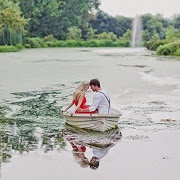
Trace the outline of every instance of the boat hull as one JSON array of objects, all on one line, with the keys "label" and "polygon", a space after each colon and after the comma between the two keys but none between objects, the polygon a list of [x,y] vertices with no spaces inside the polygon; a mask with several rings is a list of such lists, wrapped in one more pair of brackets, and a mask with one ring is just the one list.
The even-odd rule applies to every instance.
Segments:
[{"label": "boat hull", "polygon": [[110,129],[115,128],[118,126],[118,122],[121,115],[120,113],[116,111],[116,113],[112,114],[74,114],[72,117],[70,113],[66,112],[63,113],[64,116],[66,120],[66,123],[72,126],[78,127],[81,128],[87,129],[104,132],[105,131]]}]

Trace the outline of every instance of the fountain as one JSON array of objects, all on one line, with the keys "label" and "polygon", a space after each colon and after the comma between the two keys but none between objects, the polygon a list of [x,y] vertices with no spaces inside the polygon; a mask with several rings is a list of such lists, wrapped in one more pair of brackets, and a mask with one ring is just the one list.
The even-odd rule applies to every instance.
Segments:
[{"label": "fountain", "polygon": [[142,31],[143,33],[142,22],[141,17],[138,15],[136,15],[133,21],[132,30],[132,41],[131,46],[134,47],[141,47],[143,44]]}]

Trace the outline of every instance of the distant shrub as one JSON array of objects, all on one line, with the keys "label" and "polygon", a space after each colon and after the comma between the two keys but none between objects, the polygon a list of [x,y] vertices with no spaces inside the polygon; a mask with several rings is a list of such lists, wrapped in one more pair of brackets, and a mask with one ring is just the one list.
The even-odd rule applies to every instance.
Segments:
[{"label": "distant shrub", "polygon": [[16,47],[20,50],[21,50],[25,47],[21,44],[16,44]]},{"label": "distant shrub", "polygon": [[151,40],[147,42],[146,41],[146,45],[145,43],[147,49],[154,51],[159,47],[159,46],[164,45],[168,43],[170,43],[166,40],[162,40],[158,39],[160,40]]},{"label": "distant shrub", "polygon": [[56,47],[67,47],[66,41],[57,41],[56,43]]},{"label": "distant shrub", "polygon": [[87,47],[98,47],[98,43],[97,40],[89,40],[91,41],[87,41]]},{"label": "distant shrub", "polygon": [[116,46],[119,47],[130,47],[130,41],[126,40],[119,40],[116,42]]},{"label": "distant shrub", "polygon": [[180,48],[176,50],[174,54],[176,56],[180,56]]},{"label": "distant shrub", "polygon": [[180,41],[174,41],[176,42],[169,43],[161,46],[157,48],[157,54],[160,55],[178,55],[180,50]]},{"label": "distant shrub", "polygon": [[55,39],[52,34],[50,35],[48,35],[43,38],[45,42],[50,41],[54,41]]},{"label": "distant shrub", "polygon": [[79,44],[78,41],[74,40],[68,40],[66,41],[67,47],[79,47],[78,44]]},{"label": "distant shrub", "polygon": [[54,36],[51,35],[47,36],[42,39],[40,38],[26,38],[24,42],[25,42],[24,45],[26,48],[38,48],[55,47],[129,47],[130,45],[130,41],[125,39],[117,39],[116,41],[110,40],[114,37],[112,33],[110,33],[109,32],[108,37],[112,37],[109,39],[97,39],[87,40],[87,41],[79,39],[73,40],[74,39],[64,40],[58,40],[52,37]]},{"label": "distant shrub", "polygon": [[98,48],[99,47],[114,47],[114,42],[111,40],[101,40],[97,41]]},{"label": "distant shrub", "polygon": [[31,48],[39,48],[43,46],[44,42],[44,40],[40,38],[26,38],[25,41],[25,43],[27,43],[31,45]]},{"label": "distant shrub", "polygon": [[16,52],[20,50],[15,46],[0,46],[0,52]]},{"label": "distant shrub", "polygon": [[27,48],[31,48],[31,45],[27,43],[23,45],[25,46],[23,47]]}]

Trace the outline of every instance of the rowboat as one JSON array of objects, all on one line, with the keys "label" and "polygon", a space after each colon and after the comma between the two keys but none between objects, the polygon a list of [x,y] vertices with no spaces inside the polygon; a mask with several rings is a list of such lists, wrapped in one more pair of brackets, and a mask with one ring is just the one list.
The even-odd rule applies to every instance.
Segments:
[{"label": "rowboat", "polygon": [[72,126],[81,128],[86,129],[87,129],[104,132],[110,129],[118,127],[118,122],[121,115],[122,114],[118,111],[114,109],[112,109],[112,113],[110,114],[100,114],[96,113],[94,114],[82,114],[84,113],[78,114],[74,114],[72,117],[70,112],[63,112],[63,115],[66,120],[66,123]]}]

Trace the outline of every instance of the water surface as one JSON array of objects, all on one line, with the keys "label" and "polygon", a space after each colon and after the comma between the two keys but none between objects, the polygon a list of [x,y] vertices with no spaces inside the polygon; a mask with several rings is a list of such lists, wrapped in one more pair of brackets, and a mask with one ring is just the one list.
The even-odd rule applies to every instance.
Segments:
[{"label": "water surface", "polygon": [[[97,179],[101,178],[105,179],[116,178],[129,180],[133,178],[138,179],[168,179],[179,180],[179,175],[177,165],[180,159],[179,151],[180,145],[177,140],[180,136],[180,63],[179,58],[152,56],[150,52],[142,48],[89,48],[53,48],[51,49],[36,49],[24,50],[18,53],[6,53],[0,54],[0,116],[1,120],[0,127],[0,177],[2,180],[25,179],[43,180],[50,179]],[[73,91],[77,84],[83,80],[89,80],[92,78],[99,78],[103,88],[107,90],[111,97],[112,106],[122,112],[123,115],[119,122],[119,131],[115,133],[111,131],[106,134],[98,134],[91,132],[84,131],[77,135],[80,131],[67,130],[64,119],[59,110],[70,103]],[[81,158],[85,156],[89,162],[93,155],[93,147],[108,152],[101,160],[99,166],[96,170],[92,170]],[[71,142],[86,146],[86,151],[80,153],[80,157],[74,154]],[[90,90],[87,94],[88,103],[92,102],[92,93]]]}]

